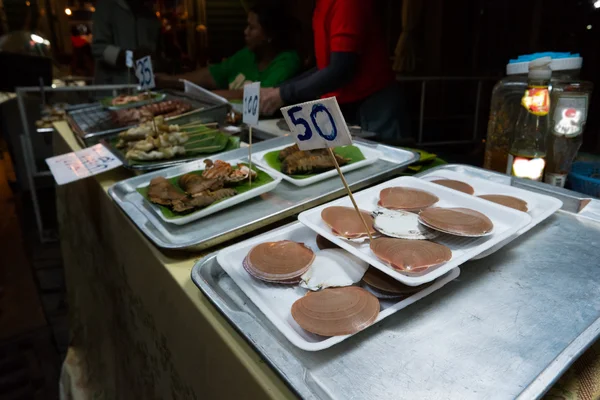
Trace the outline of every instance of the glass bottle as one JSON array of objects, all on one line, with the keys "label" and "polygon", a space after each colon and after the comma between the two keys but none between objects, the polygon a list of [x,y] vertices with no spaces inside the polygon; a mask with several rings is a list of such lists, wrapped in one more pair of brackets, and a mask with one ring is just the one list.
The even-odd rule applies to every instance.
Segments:
[{"label": "glass bottle", "polygon": [[549,132],[547,138],[547,162],[544,182],[555,186],[564,187],[568,173],[582,143],[588,108],[593,86],[591,82],[560,81],[553,84],[551,99],[552,109]]},{"label": "glass bottle", "polygon": [[513,139],[510,146],[506,172],[517,177],[541,181],[545,165],[546,149],[546,137],[549,127],[550,97],[548,87],[552,73],[550,67],[551,57],[545,57],[529,62],[528,87],[522,99],[522,105],[516,125]]}]

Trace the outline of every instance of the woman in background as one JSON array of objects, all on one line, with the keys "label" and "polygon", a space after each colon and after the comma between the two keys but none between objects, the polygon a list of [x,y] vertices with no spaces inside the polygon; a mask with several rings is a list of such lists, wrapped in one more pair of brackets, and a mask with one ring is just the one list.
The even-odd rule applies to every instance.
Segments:
[{"label": "woman in background", "polygon": [[297,74],[301,67],[300,59],[296,51],[292,50],[291,29],[290,19],[286,17],[281,7],[274,5],[253,7],[248,13],[247,26],[244,32],[246,47],[242,49],[224,61],[186,74],[175,76],[157,75],[157,86],[180,86],[179,79],[186,79],[209,90],[213,90],[224,97],[230,99],[242,99],[244,84],[260,81],[262,87],[270,87],[277,86]]}]

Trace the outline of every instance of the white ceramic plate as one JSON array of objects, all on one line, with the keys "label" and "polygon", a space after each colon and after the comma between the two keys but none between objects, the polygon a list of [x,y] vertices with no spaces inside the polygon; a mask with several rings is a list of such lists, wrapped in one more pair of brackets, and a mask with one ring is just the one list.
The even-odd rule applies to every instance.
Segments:
[{"label": "white ceramic plate", "polygon": [[350,198],[345,197],[301,213],[298,218],[301,222],[326,238],[397,280],[411,286],[416,286],[432,281],[456,267],[509,238],[531,222],[531,218],[528,214],[521,212],[417,178],[409,177],[400,177],[354,194],[358,207],[366,211],[371,212],[377,208],[380,191],[385,188],[399,186],[420,189],[435,194],[440,200],[433,207],[462,207],[469,208],[482,213],[492,220],[494,227],[492,234],[487,236],[477,238],[461,237],[442,234],[431,241],[445,245],[452,250],[452,258],[447,262],[420,275],[415,275],[395,270],[375,256],[370,249],[368,240],[358,243],[345,240],[333,234],[330,228],[324,222],[321,217],[321,211],[325,208],[332,206],[340,206],[353,207]]},{"label": "white ceramic plate", "polygon": [[[270,167],[264,157],[268,153],[275,151],[279,151],[290,146],[291,145],[287,145],[256,153],[252,155],[253,162],[259,165],[271,174],[279,177],[297,186],[307,186],[317,182],[337,176],[337,171],[334,169],[318,174],[309,178],[301,179],[296,179]],[[361,145],[357,143],[352,144],[359,148],[365,158],[365,160],[360,161],[343,166],[340,168],[343,173],[364,167],[374,163],[380,158],[381,154],[380,152]]]},{"label": "white ceramic plate", "polygon": [[[290,240],[303,243],[315,251],[319,251],[316,242],[316,235],[313,231],[299,223],[295,223],[274,230],[221,250],[217,256],[217,260],[221,266],[246,295],[291,343],[301,349],[308,351],[319,351],[330,347],[348,338],[353,335],[326,337],[310,333],[299,326],[292,317],[291,308],[293,303],[305,295],[309,291],[296,285],[283,285],[264,282],[251,277],[243,268],[242,261],[254,246],[261,243],[271,241]],[[446,274],[430,286],[415,294],[402,300],[395,299],[387,300],[380,300],[380,312],[373,325],[396,312],[439,289],[459,276],[461,270],[457,268]]]},{"label": "white ceramic plate", "polygon": [[546,219],[562,207],[562,201],[556,198],[521,189],[508,185],[473,177],[468,175],[457,172],[440,169],[420,177],[428,181],[439,179],[450,179],[464,182],[472,186],[475,191],[474,196],[487,195],[505,195],[518,198],[527,202],[528,211],[527,212],[531,217],[531,222],[516,233],[504,241],[472,259],[479,259],[491,254],[510,242],[520,235],[528,231],[538,224]]},{"label": "white ceramic plate", "polygon": [[[158,216],[165,222],[178,225],[183,225],[228,208],[252,198],[259,196],[272,190],[281,182],[281,178],[261,168],[259,168],[273,178],[273,181],[243,193],[234,196],[179,218],[166,218],[161,211],[159,206],[145,199],[152,207]],[[240,162],[239,160],[229,161],[232,166],[236,166]],[[181,173],[177,173],[173,175],[165,175],[165,178],[169,179],[175,176],[181,175]],[[140,186],[140,187],[147,187],[148,183]]]}]

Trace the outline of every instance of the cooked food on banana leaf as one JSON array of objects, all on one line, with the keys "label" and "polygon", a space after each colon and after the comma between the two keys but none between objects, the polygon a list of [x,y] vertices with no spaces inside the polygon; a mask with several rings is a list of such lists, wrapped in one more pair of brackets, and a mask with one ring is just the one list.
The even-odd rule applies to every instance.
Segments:
[{"label": "cooked food on banana leaf", "polygon": [[[335,164],[331,158],[328,151],[324,149],[320,149],[303,151],[298,148],[296,144],[280,151],[279,157],[282,162],[281,167],[281,171],[286,174],[291,175],[306,174],[322,172],[335,168]],[[335,153],[336,160],[340,166],[347,164],[349,160]]]},{"label": "cooked food on banana leaf", "polygon": [[150,201],[157,204],[169,206],[175,201],[180,201],[187,197],[186,195],[177,190],[175,186],[171,184],[171,182],[164,177],[159,176],[151,180],[148,190],[148,197]]},{"label": "cooked food on banana leaf", "polygon": [[149,184],[147,197],[151,202],[172,208],[176,212],[183,212],[208,206],[217,201],[233,196],[237,194],[236,188],[224,187],[238,184],[249,179],[250,174],[254,179],[258,174],[243,164],[236,168],[223,160],[205,160],[206,168],[201,175],[196,173],[188,173],[178,178],[178,184],[185,193],[181,192],[176,186],[164,177],[154,178]]},{"label": "cooked food on banana leaf", "polygon": [[[153,120],[119,133],[119,139],[115,146],[126,151],[125,158],[138,161],[147,161],[168,159],[185,155],[187,151],[217,151],[222,150],[223,146],[209,146],[215,139],[215,135],[223,135],[220,131],[199,123],[193,123],[182,126],[174,124],[165,124],[163,117],[158,117]],[[186,143],[199,146],[192,148],[183,146]]]},{"label": "cooked food on banana leaf", "polygon": [[148,92],[145,92],[134,95],[128,95],[122,94],[112,99],[112,105],[123,105],[147,100],[151,98],[154,94]]}]

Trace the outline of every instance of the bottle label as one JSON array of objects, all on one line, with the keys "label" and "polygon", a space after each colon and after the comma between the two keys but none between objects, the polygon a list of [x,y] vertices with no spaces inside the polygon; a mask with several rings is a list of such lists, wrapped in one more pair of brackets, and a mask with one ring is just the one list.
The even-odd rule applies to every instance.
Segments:
[{"label": "bottle label", "polygon": [[543,158],[536,158],[517,156],[509,154],[507,170],[507,174],[509,173],[514,176],[521,178],[537,181],[541,181],[546,162]]},{"label": "bottle label", "polygon": [[543,86],[541,87],[530,87],[526,90],[521,102],[522,106],[524,107],[531,113],[538,116],[544,116],[548,114],[550,109],[550,100],[548,88]]},{"label": "bottle label", "polygon": [[588,99],[586,95],[580,96],[569,96],[561,95],[558,99],[554,112],[553,119],[553,134],[557,136],[563,136],[568,138],[577,136],[581,134],[587,117],[587,103]]},{"label": "bottle label", "polygon": [[560,187],[564,188],[566,181],[567,176],[568,175],[564,174],[546,173],[545,175],[544,182],[554,186]]}]

